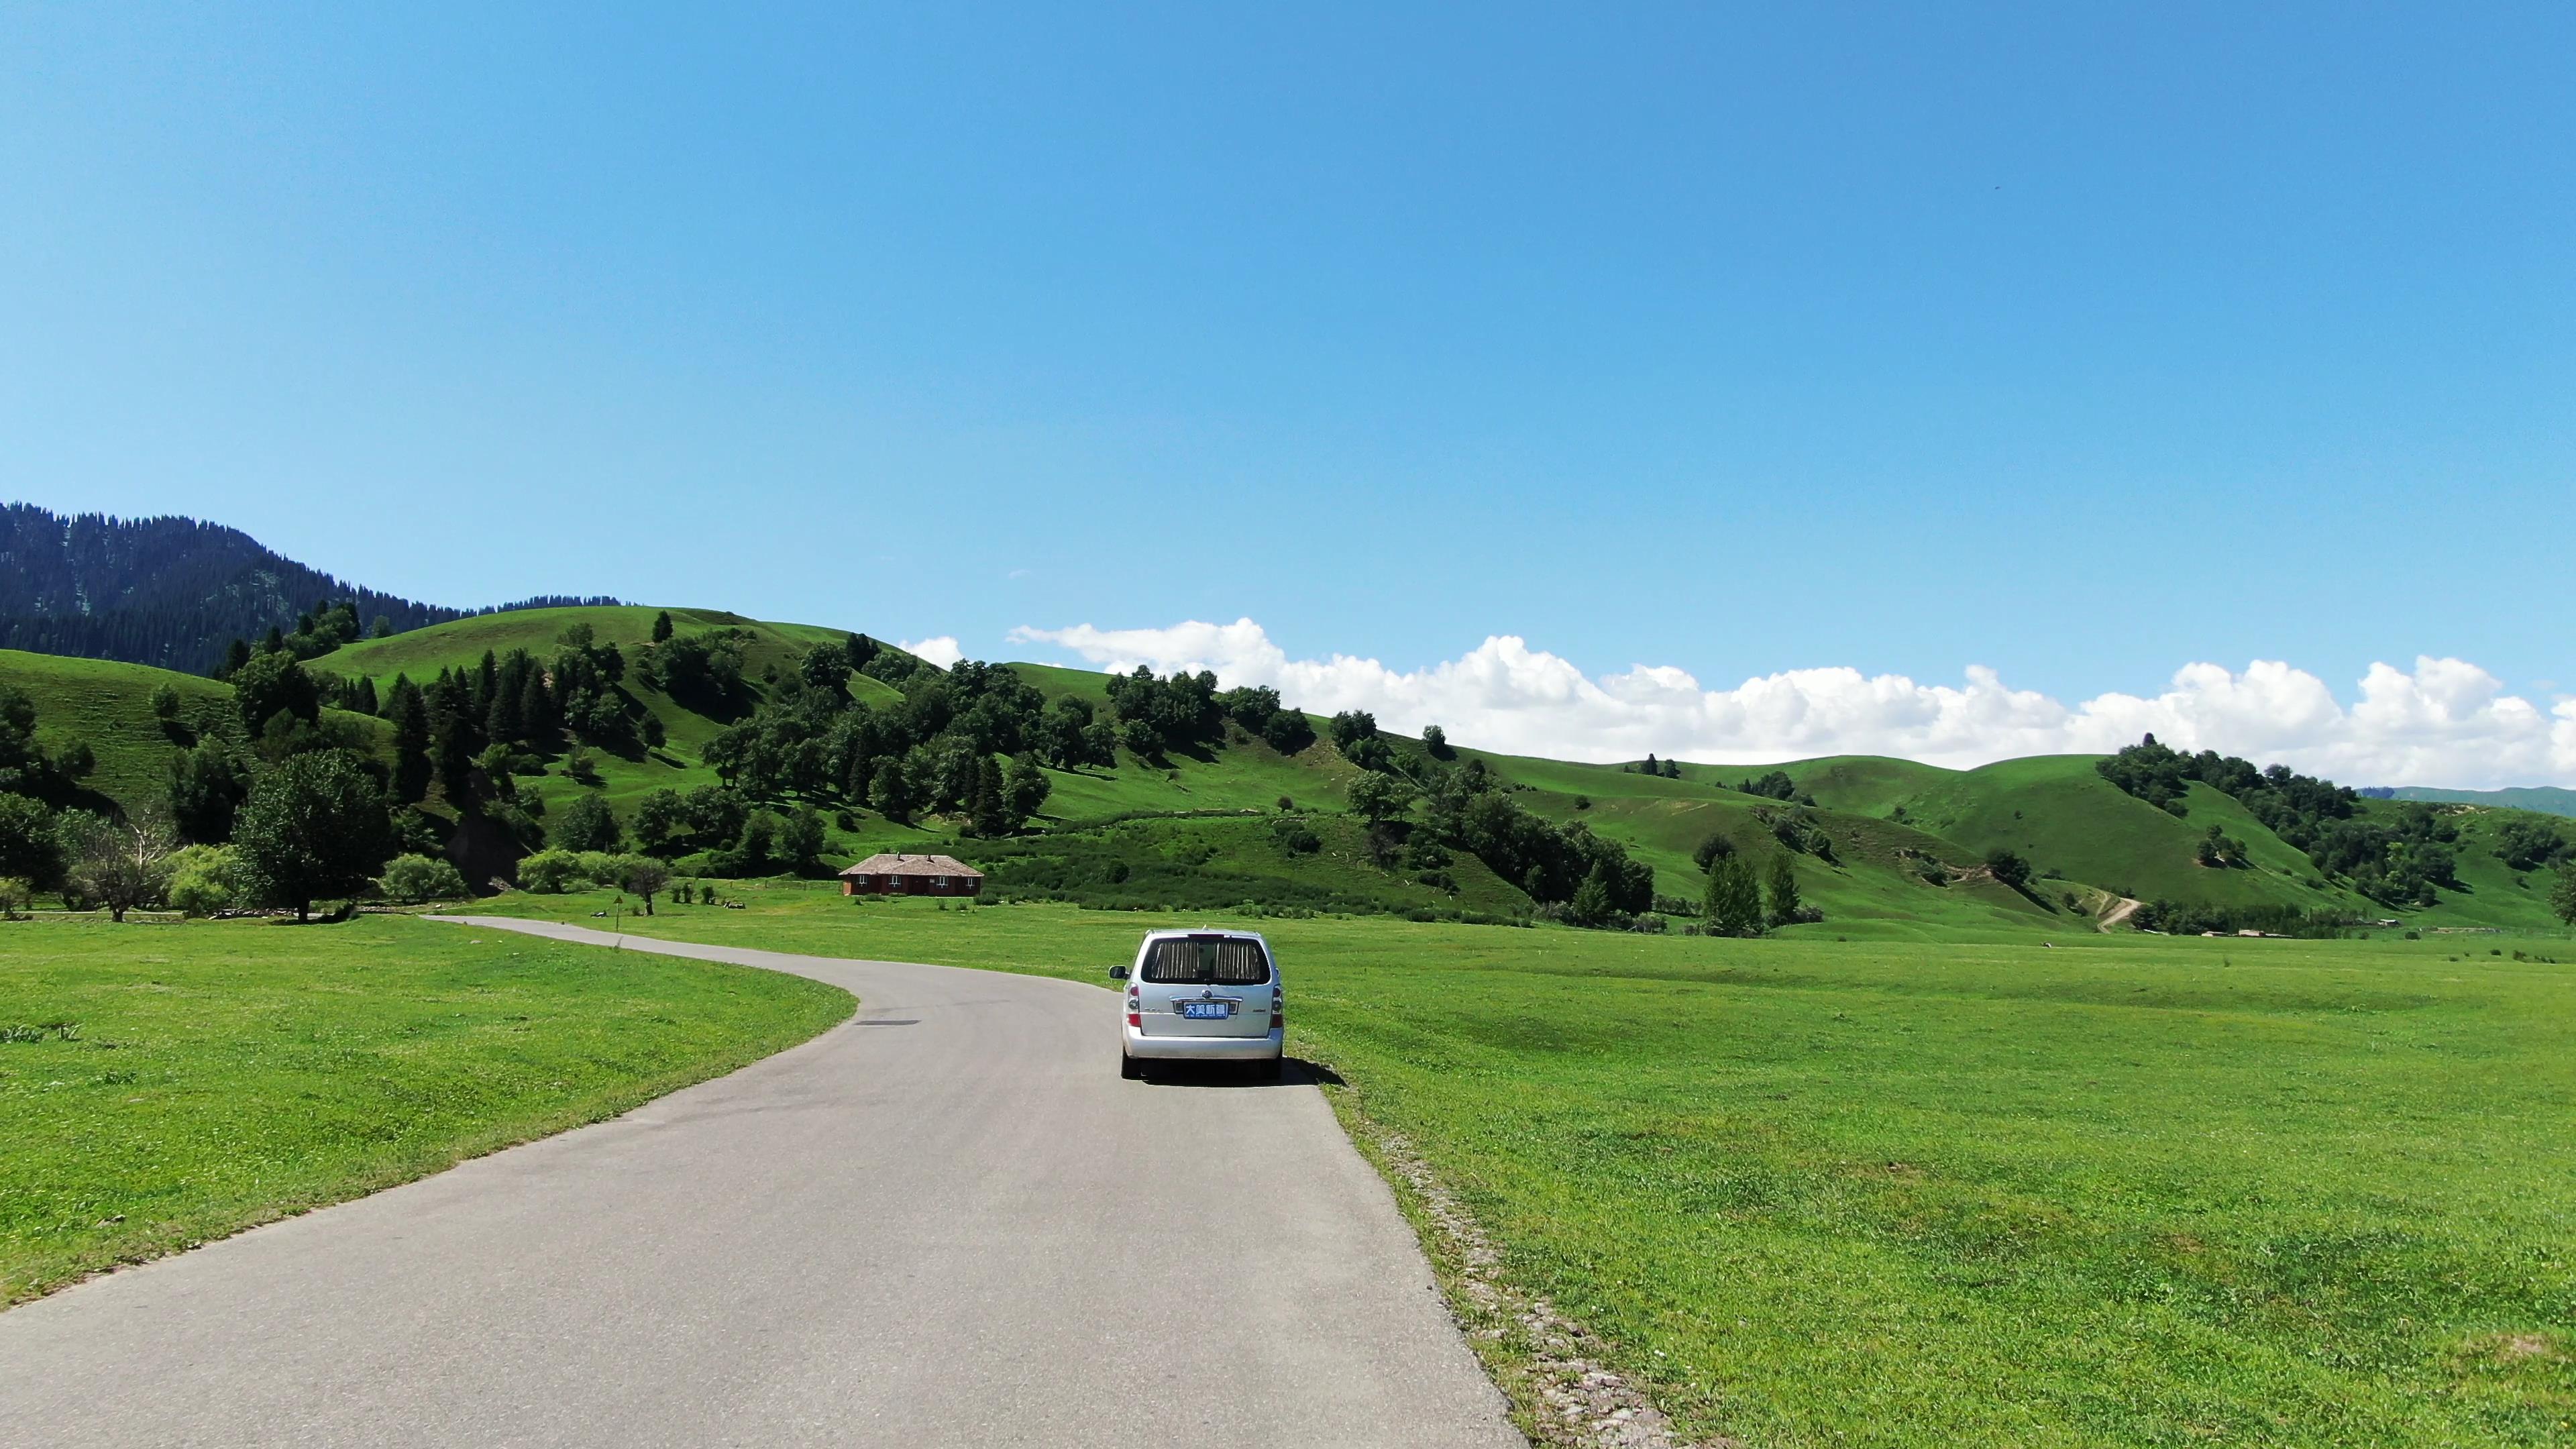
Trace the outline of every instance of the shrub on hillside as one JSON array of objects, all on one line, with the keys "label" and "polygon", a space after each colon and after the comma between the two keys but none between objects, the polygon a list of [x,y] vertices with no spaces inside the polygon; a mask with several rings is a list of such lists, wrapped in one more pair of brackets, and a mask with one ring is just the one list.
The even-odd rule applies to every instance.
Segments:
[{"label": "shrub on hillside", "polygon": [[415,855],[402,855],[388,863],[378,883],[380,891],[389,899],[404,903],[422,903],[431,901],[460,899],[468,894],[466,884],[454,865],[444,859]]},{"label": "shrub on hillside", "polygon": [[244,906],[251,900],[253,883],[238,852],[229,846],[190,845],[173,854],[166,896],[169,906],[190,916],[203,917]]},{"label": "shrub on hillside", "polygon": [[548,894],[562,894],[580,874],[579,858],[571,852],[560,849],[550,849],[527,856],[518,863],[517,877],[520,888],[533,893]]}]

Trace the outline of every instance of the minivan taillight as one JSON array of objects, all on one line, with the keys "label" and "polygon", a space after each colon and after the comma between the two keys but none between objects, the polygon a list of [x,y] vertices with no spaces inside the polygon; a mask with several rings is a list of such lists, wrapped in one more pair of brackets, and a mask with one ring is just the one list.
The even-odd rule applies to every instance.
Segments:
[{"label": "minivan taillight", "polygon": [[1141,1005],[1138,989],[1131,985],[1127,995],[1126,1023],[1128,1027],[1141,1029]]},{"label": "minivan taillight", "polygon": [[1274,991],[1270,1023],[1270,1028],[1274,1030],[1284,1029],[1284,995]]}]

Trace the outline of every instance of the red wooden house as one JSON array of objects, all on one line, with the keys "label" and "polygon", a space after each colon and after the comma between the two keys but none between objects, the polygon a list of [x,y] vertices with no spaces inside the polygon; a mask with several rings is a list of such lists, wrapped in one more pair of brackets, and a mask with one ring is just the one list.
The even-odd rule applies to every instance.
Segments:
[{"label": "red wooden house", "polygon": [[915,895],[972,898],[980,893],[984,873],[950,856],[881,853],[851,866],[839,873],[844,895]]}]

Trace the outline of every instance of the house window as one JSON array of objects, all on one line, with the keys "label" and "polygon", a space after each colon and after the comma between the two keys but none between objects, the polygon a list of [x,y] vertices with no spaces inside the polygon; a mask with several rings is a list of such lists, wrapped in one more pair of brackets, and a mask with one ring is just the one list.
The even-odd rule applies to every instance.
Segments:
[{"label": "house window", "polygon": [[943,876],[938,876],[933,878],[932,884],[935,889],[943,889],[947,888],[949,881],[947,877]]}]

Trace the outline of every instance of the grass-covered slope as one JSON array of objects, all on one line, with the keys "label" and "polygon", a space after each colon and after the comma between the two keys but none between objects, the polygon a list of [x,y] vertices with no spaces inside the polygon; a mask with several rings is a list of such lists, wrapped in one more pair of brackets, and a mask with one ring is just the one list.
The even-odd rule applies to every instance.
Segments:
[{"label": "grass-covered slope", "polygon": [[[1830,808],[1903,822],[1977,853],[2009,848],[2040,870],[2127,896],[2223,906],[2283,906],[2299,909],[2361,910],[2368,903],[2321,880],[2302,852],[2277,838],[2224,793],[2195,783],[2180,818],[2126,794],[2097,773],[2093,756],[2045,756],[2005,761],[1966,772],[1876,757],[1833,757],[1784,766],[1799,788]],[[2196,845],[2212,824],[2249,846],[2252,868],[2211,868],[2196,863]]]}]

